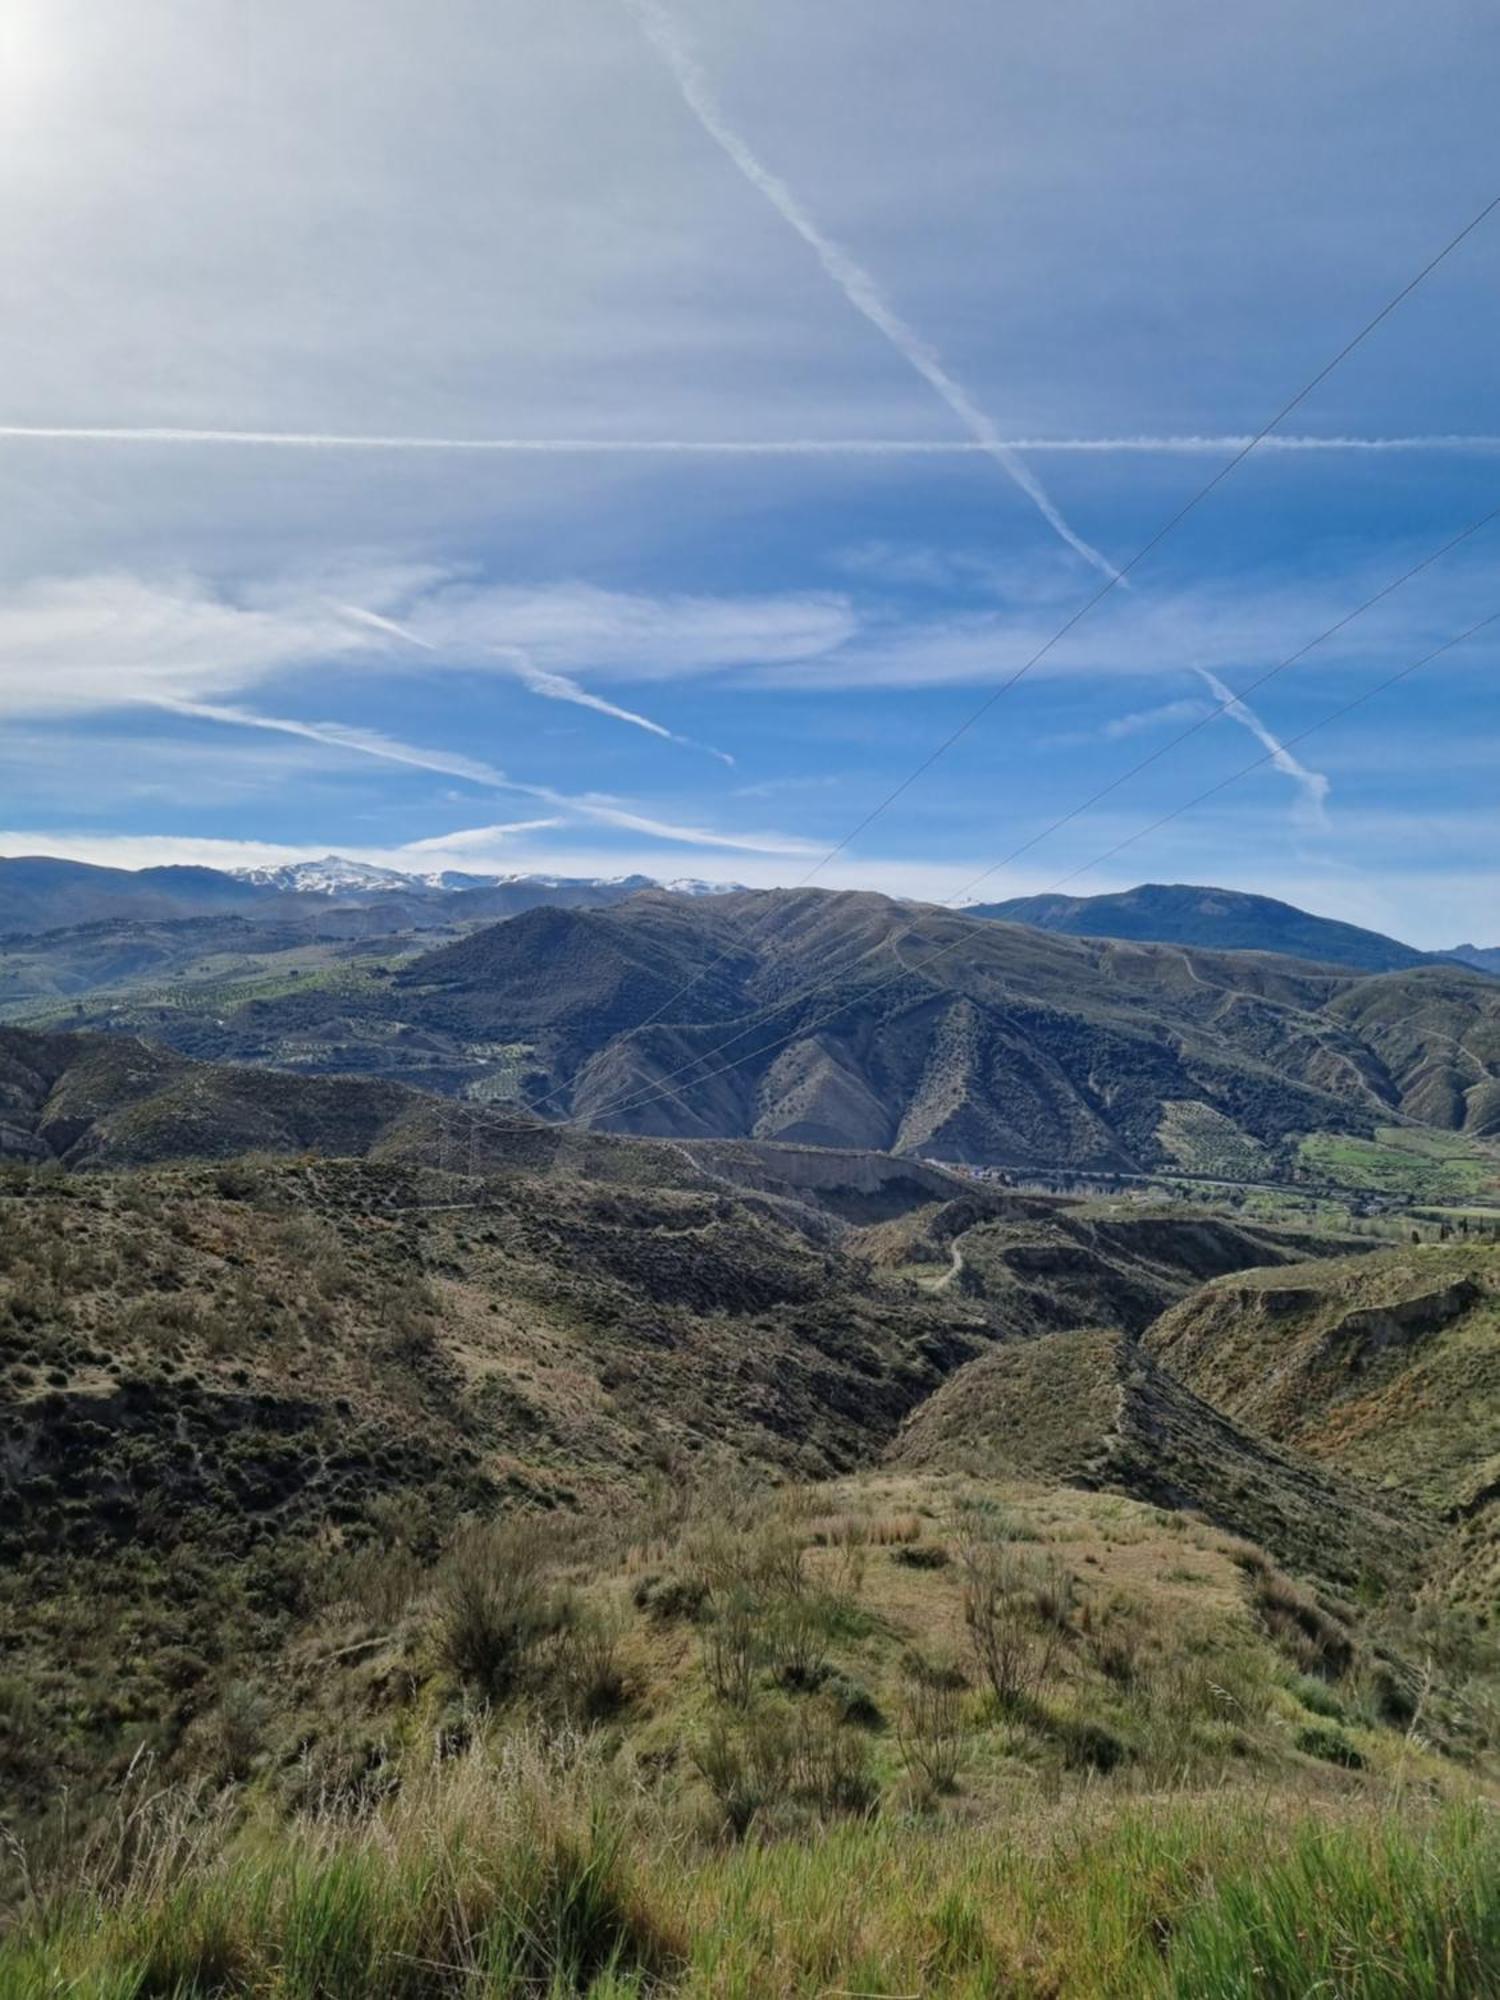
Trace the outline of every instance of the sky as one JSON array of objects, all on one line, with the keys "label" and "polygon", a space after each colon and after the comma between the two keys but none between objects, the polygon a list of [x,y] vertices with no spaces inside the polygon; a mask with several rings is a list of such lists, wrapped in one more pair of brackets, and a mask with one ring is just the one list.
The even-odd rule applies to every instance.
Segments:
[{"label": "sky", "polygon": [[1005,5],[956,0],[364,0],[6,0],[0,40],[0,853],[239,865],[337,852],[398,867],[862,887],[939,901],[1181,880],[1259,890],[1430,946],[1500,942],[1500,623],[1438,650],[1499,610],[1500,488],[1500,209],[1488,218],[1120,583],[1117,571],[1500,190],[1491,134],[1500,22],[1480,0]]}]

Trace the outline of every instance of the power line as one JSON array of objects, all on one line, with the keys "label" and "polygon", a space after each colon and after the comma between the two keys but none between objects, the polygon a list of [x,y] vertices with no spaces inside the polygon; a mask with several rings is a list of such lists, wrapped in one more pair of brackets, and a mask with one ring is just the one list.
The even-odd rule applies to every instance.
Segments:
[{"label": "power line", "polygon": [[[1198,489],[1076,611],[1005,680],[993,690],[793,886],[806,887],[914,785],[1040,663],[1153,552],[1498,208],[1498,194],[1442,245],[1412,277]],[[728,945],[670,995],[637,1028],[650,1027],[728,958],[731,949]],[[566,1093],[560,1085],[537,1102],[537,1110]]]},{"label": "power line", "polygon": [[[1091,794],[1088,798],[978,873],[943,902],[945,908],[960,904],[979,884],[1077,818],[1215,720],[1229,712],[1245,698],[1278,677],[1424,571],[1500,517],[1500,506],[1471,522],[1249,684]],[[711,1050],[680,1065],[657,1082],[664,1086],[730,1047],[755,1029],[751,1026]],[[773,1013],[807,1000],[837,983],[841,975],[833,975],[776,1004]],[[636,1094],[628,1090],[624,1099],[599,1107],[594,1116],[608,1116],[633,1106]],[[894,948],[918,928],[912,924],[887,942]]]},{"label": "power line", "polygon": [[[868,991],[856,992],[823,1015],[692,1081],[695,1088],[794,1040],[809,1036],[855,1004],[869,1001],[910,977],[924,974],[930,966],[970,940],[963,932],[914,967],[902,966],[900,971]],[[1499,609],[1487,615],[1404,668],[1382,680],[1285,741],[1285,749],[1300,743],[1321,729],[1342,718],[1484,630],[1500,623]],[[1053,893],[1272,761],[1277,752],[1270,750],[1058,879],[1044,893]],[[642,1107],[665,1096],[683,1097],[668,1078],[626,1103],[609,1107],[609,1115]],[[893,949],[910,933],[910,929],[885,942]]]}]

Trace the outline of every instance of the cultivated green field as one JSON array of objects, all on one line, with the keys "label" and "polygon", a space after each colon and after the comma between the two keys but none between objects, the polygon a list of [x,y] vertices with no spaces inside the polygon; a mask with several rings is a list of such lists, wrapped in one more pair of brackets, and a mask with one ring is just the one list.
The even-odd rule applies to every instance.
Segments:
[{"label": "cultivated green field", "polygon": [[1500,1206],[1500,1150],[1460,1135],[1425,1129],[1382,1126],[1373,1141],[1321,1132],[1302,1139],[1298,1161],[1308,1176],[1346,1187],[1408,1197],[1426,1203],[1462,1205],[1472,1203]]}]

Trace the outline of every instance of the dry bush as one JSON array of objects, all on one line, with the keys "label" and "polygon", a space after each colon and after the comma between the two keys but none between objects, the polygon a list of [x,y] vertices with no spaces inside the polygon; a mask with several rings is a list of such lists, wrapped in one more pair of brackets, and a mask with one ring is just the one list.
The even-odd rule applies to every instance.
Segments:
[{"label": "dry bush", "polygon": [[1343,1621],[1323,1608],[1311,1593],[1285,1575],[1259,1551],[1247,1546],[1233,1550],[1233,1558],[1248,1578],[1252,1603],[1270,1637],[1293,1659],[1299,1670],[1331,1680],[1345,1675],[1355,1664],[1357,1648],[1354,1637]]},{"label": "dry bush", "polygon": [[621,1621],[614,1611],[589,1609],[571,1618],[557,1633],[548,1663],[548,1691],[566,1718],[579,1726],[600,1722],[618,1713],[628,1699],[627,1680],[620,1661]]},{"label": "dry bush", "polygon": [[972,1532],[962,1548],[964,1623],[977,1666],[1002,1708],[1013,1710],[1033,1700],[1053,1672],[1067,1630],[1075,1593],[1074,1578],[1055,1556],[1025,1550]]},{"label": "dry bush", "polygon": [[764,1653],[771,1670],[786,1687],[797,1689],[816,1688],[826,1673],[838,1611],[837,1604],[821,1594],[803,1593],[769,1605],[764,1620]]},{"label": "dry bush", "polygon": [[703,1664],[715,1697],[731,1707],[744,1709],[751,1699],[758,1648],[754,1608],[746,1593],[734,1593],[719,1605],[703,1636]]},{"label": "dry bush", "polygon": [[903,1663],[903,1689],[898,1711],[897,1740],[909,1777],[935,1794],[953,1790],[966,1747],[964,1704],[967,1680],[960,1667],[950,1661],[932,1661],[913,1653]]},{"label": "dry bush", "polygon": [[1145,1673],[1150,1650],[1151,1626],[1145,1607],[1138,1601],[1115,1592],[1104,1603],[1086,1602],[1079,1613],[1078,1629],[1085,1638],[1093,1664],[1101,1674],[1125,1692],[1138,1687]]},{"label": "dry bush", "polygon": [[690,1539],[686,1551],[688,1571],[702,1578],[710,1593],[716,1596],[742,1592],[760,1602],[799,1595],[805,1587],[806,1577],[803,1542],[783,1525],[771,1522],[752,1532],[737,1532],[728,1522],[712,1521]]},{"label": "dry bush", "polygon": [[812,1700],[793,1709],[767,1705],[752,1711],[735,1726],[717,1720],[693,1748],[693,1761],[723,1813],[727,1830],[741,1838],[758,1818],[792,1804],[826,1816],[870,1813],[878,1801],[878,1786],[871,1772],[868,1745],[858,1733],[846,1727],[833,1703]]},{"label": "dry bush", "polygon": [[893,1546],[916,1543],[922,1535],[923,1525],[921,1517],[914,1513],[878,1517],[869,1526],[869,1540],[876,1546]]}]

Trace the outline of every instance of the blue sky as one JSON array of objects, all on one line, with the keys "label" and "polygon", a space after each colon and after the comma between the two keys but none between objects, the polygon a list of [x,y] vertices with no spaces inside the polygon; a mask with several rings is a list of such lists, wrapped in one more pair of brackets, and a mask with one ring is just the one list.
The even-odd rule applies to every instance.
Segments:
[{"label": "blue sky", "polygon": [[361,0],[247,9],[228,0],[12,0],[0,31],[0,156],[9,305],[0,333],[0,847],[134,863],[350,853],[399,865],[856,885],[933,898],[1186,879],[1260,889],[1430,944],[1500,941],[1500,641],[1479,638],[1092,870],[1096,857],[1500,606],[1497,523],[1060,832],[1004,857],[1276,664],[1500,500],[1500,391],[1494,367],[1500,214],[1490,220],[1137,572],[835,861],[822,858],[1166,517],[1492,194],[1496,20],[1479,4],[1070,4],[1041,10],[899,0]]}]

